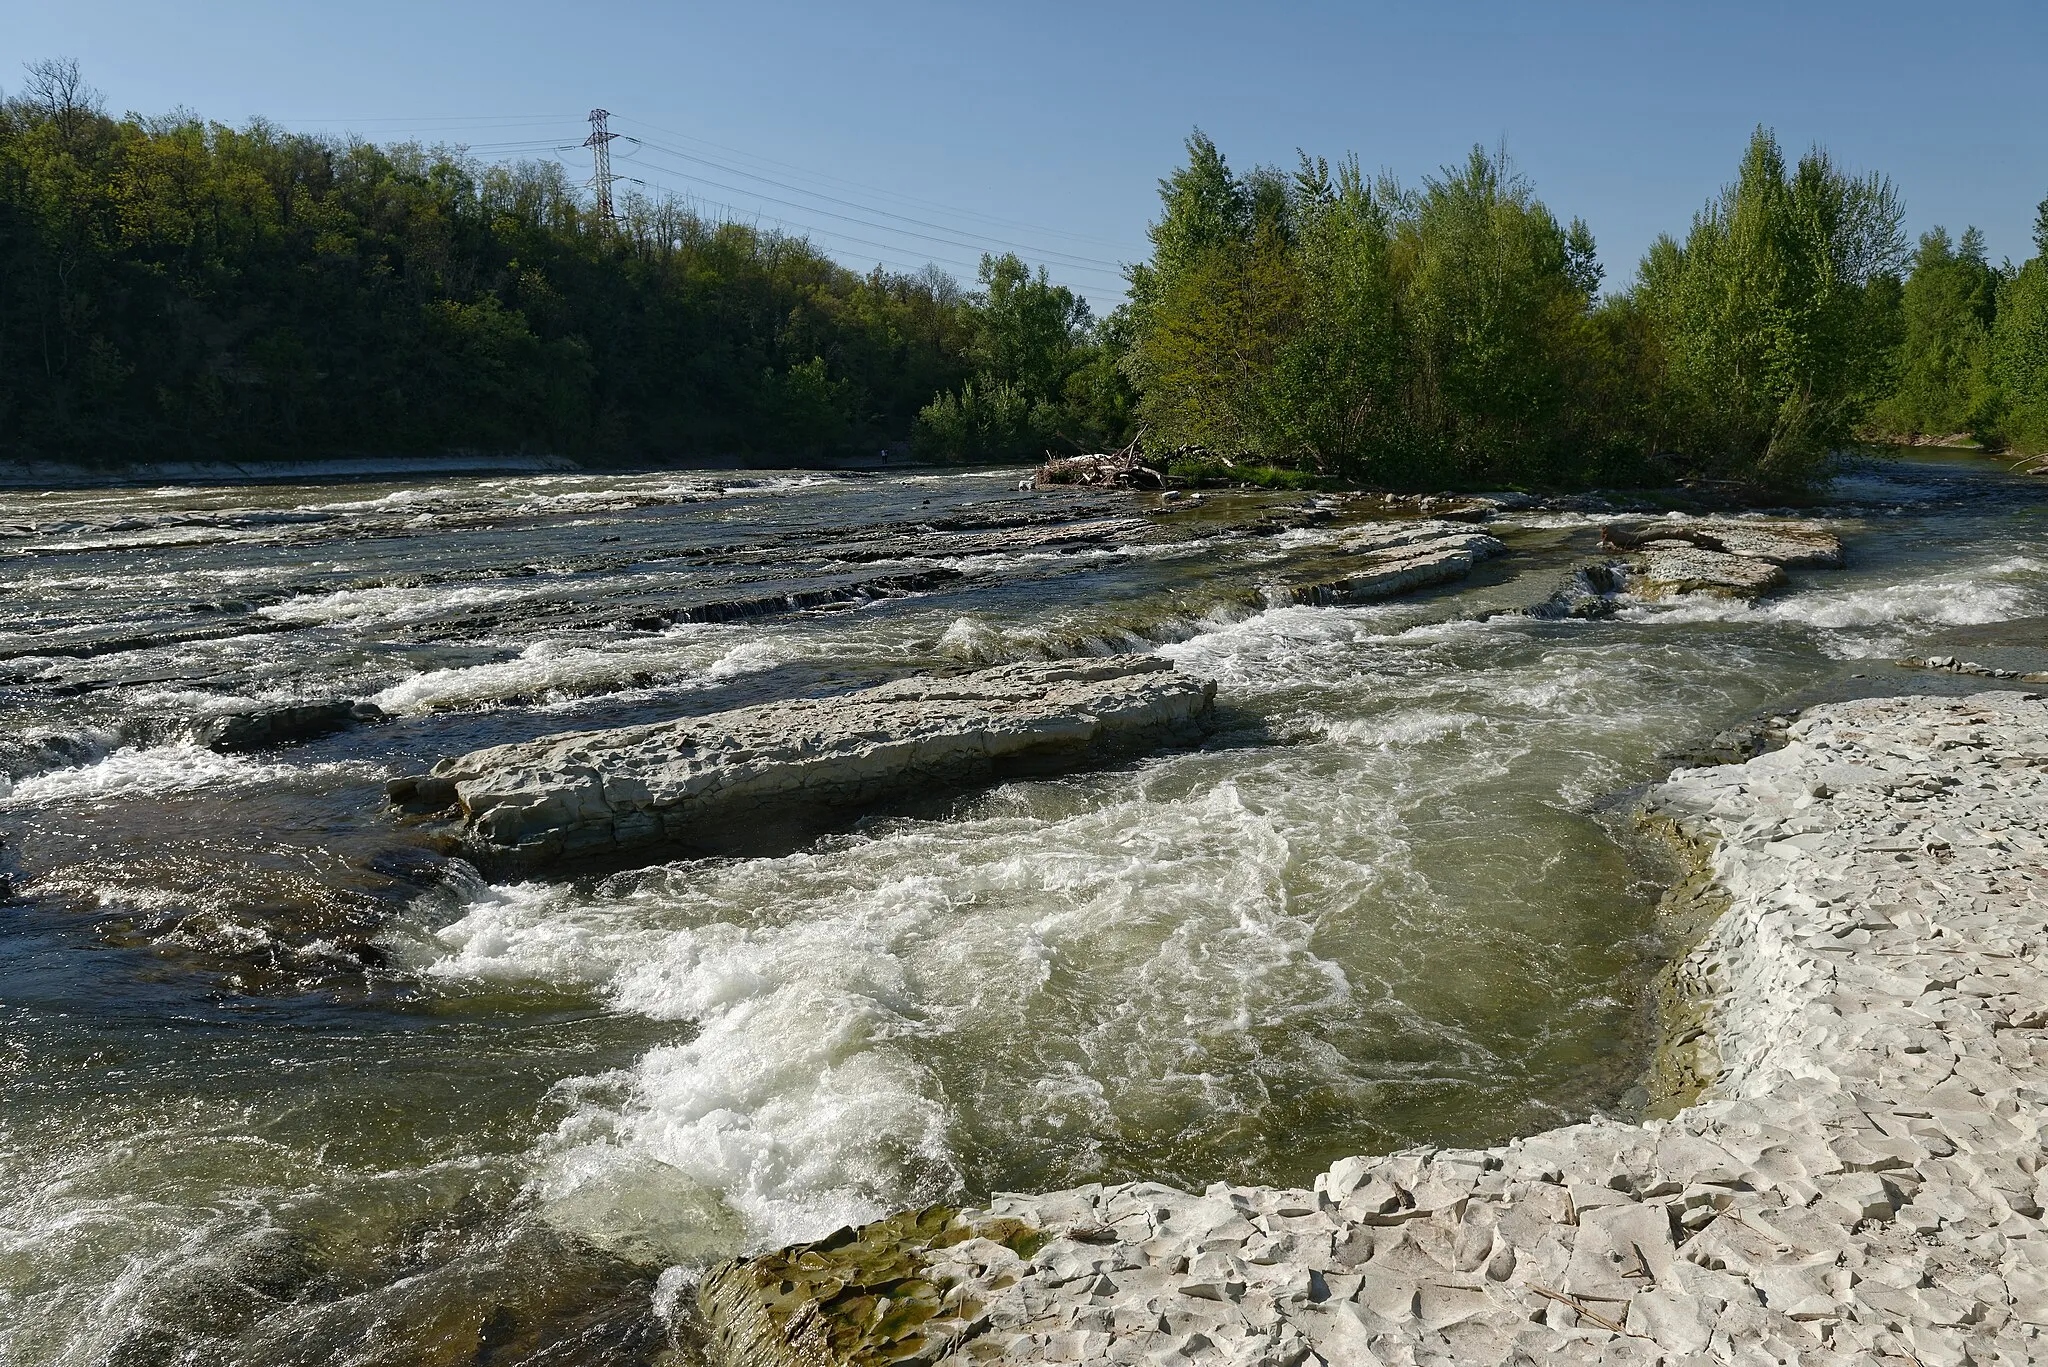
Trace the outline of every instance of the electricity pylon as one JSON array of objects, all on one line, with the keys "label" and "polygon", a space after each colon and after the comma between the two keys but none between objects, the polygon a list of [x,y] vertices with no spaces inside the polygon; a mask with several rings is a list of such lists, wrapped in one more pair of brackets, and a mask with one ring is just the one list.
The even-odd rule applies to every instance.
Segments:
[{"label": "electricity pylon", "polygon": [[592,182],[596,198],[596,209],[601,231],[610,231],[615,225],[612,197],[612,185],[618,178],[611,173],[610,166],[609,143],[619,135],[610,132],[607,127],[608,111],[602,108],[590,111],[589,120],[593,131],[583,144],[593,150],[594,162],[594,176]]}]

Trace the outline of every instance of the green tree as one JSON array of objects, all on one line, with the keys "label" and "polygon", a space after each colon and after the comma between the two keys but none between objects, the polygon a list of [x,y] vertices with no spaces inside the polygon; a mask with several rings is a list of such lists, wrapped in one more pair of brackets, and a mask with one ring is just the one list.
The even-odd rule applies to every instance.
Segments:
[{"label": "green tree", "polygon": [[1897,353],[1895,389],[1873,412],[1873,427],[1883,435],[1907,438],[1966,431],[1987,436],[1995,416],[1990,370],[1990,343],[2000,277],[1985,259],[1983,235],[1975,228],[1967,229],[1958,245],[1938,226],[1921,237],[1902,290],[1901,307],[1904,334]]},{"label": "green tree", "polygon": [[2025,263],[2000,285],[1990,348],[1998,433],[2003,444],[2024,455],[2048,455],[2048,201],[2043,201],[2036,230],[2037,255]]},{"label": "green tree", "polygon": [[1041,265],[1035,276],[1019,256],[983,256],[979,272],[980,290],[962,301],[962,318],[973,375],[955,391],[940,394],[920,411],[916,443],[925,454],[956,460],[1037,459],[1053,448],[1076,450],[1120,437],[1130,413],[1129,391],[1118,381],[1104,335],[1095,327],[1088,304],[1065,287],[1052,284]]},{"label": "green tree", "polygon": [[1411,476],[1418,451],[1415,429],[1405,403],[1412,372],[1405,346],[1404,320],[1392,266],[1390,212],[1361,174],[1356,157],[1341,162],[1333,179],[1328,162],[1302,155],[1295,186],[1296,266],[1301,286],[1294,327],[1274,357],[1272,453],[1302,461],[1317,472],[1394,483]]},{"label": "green tree", "polygon": [[1580,355],[1590,346],[1592,289],[1597,283],[1591,235],[1581,221],[1566,230],[1501,157],[1475,147],[1462,167],[1448,168],[1406,198],[1396,237],[1417,365],[1425,381],[1417,413],[1434,437],[1450,474],[1465,477],[1551,478],[1591,439],[1577,386],[1581,373]]},{"label": "green tree", "polygon": [[909,437],[920,407],[973,372],[960,290],[942,273],[847,272],[805,241],[699,217],[676,203],[627,197],[616,230],[596,223],[559,165],[483,166],[449,150],[304,138],[260,121],[235,129],[188,116],[109,118],[71,63],[37,63],[19,94],[0,103],[0,452],[111,459],[148,454],[263,456],[328,451],[432,451],[455,447],[550,449],[594,459],[865,449]]},{"label": "green tree", "polygon": [[1161,184],[1162,216],[1152,229],[1154,260],[1133,272],[1131,372],[1140,389],[1139,413],[1157,443],[1201,445],[1229,457],[1255,456],[1330,476],[1394,483],[1578,478],[1619,440],[1600,413],[1604,335],[1591,316],[1600,273],[1591,232],[1582,221],[1563,227],[1504,161],[1481,150],[1414,191],[1366,182],[1354,157],[1337,166],[1305,156],[1291,179],[1263,169],[1238,178],[1199,132],[1188,143],[1188,163]]},{"label": "green tree", "polygon": [[1652,247],[1634,289],[1658,336],[1660,433],[1700,473],[1782,487],[1800,487],[1815,478],[1885,388],[1896,338],[1894,274],[1903,256],[1898,196],[1883,176],[1851,177],[1817,148],[1789,168],[1772,134],[1760,128],[1752,138],[1736,180],[1701,212],[1682,246],[1668,237]]}]

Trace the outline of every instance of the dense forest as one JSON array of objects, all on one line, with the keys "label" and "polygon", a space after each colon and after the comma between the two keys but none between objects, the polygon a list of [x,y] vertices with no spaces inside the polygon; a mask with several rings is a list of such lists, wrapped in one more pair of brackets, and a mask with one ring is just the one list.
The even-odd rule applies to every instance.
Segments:
[{"label": "dense forest", "polygon": [[949,276],[850,273],[801,240],[697,217],[670,203],[630,202],[616,225],[599,223],[555,164],[484,166],[450,153],[307,138],[257,123],[238,130],[185,117],[109,119],[69,64],[40,63],[23,93],[0,104],[0,448],[121,460],[146,455],[426,451],[458,447],[561,452],[584,458],[654,459],[727,452],[804,455],[906,437],[921,406],[971,375],[968,303]]},{"label": "dense forest", "polygon": [[[1139,393],[1137,416],[1156,440],[1372,484],[1633,482],[1687,476],[1782,488],[1803,486],[1854,439],[1967,433],[1992,446],[2048,450],[2048,260],[1990,268],[1973,233],[1958,252],[1937,229],[1908,263],[1898,194],[1885,178],[1850,176],[1817,149],[1791,164],[1768,131],[1756,132],[1731,183],[1699,212],[1683,237],[1660,237],[1625,288],[1604,294],[1590,230],[1555,216],[1501,155],[1480,150],[1413,188],[1306,157],[1291,175],[1266,167],[1237,176],[1208,138],[1190,138],[1188,162],[1163,183],[1152,260],[1134,270],[1125,367]],[[2037,244],[2048,256],[2048,204]]]},{"label": "dense forest", "polygon": [[523,449],[619,463],[738,455],[790,459],[906,445],[934,460],[1015,460],[1141,441],[1188,472],[1402,485],[1630,483],[1688,477],[1797,488],[1853,441],[1969,436],[1995,449],[2048,452],[2048,202],[2041,206],[2033,260],[1991,265],[1980,233],[1933,230],[1908,252],[1897,191],[1882,177],[1850,175],[1817,149],[1793,162],[1759,129],[1731,180],[1680,235],[1659,239],[1621,289],[1606,289],[1590,229],[1552,213],[1502,154],[1482,150],[1412,187],[1363,174],[1356,159],[1236,172],[1200,132],[1162,188],[1150,259],[1129,269],[1129,300],[1106,318],[1015,256],[987,257],[971,287],[939,271],[854,273],[801,239],[635,197],[602,222],[556,164],[485,165],[452,150],[310,138],[259,122],[237,129],[187,116],[110,118],[70,62],[43,62],[0,108],[0,455],[86,459]]}]

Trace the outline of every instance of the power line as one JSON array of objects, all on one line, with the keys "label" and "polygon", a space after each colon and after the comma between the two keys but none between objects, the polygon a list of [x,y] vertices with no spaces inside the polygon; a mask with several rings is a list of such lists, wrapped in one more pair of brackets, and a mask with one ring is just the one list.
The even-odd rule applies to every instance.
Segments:
[{"label": "power line", "polygon": [[272,121],[282,124],[316,124],[339,125],[397,124],[424,128],[472,125],[507,124],[556,125],[570,121],[571,116],[561,114],[371,116],[365,117],[342,116],[278,118]]},{"label": "power line", "polygon": [[[765,219],[792,236],[814,236],[889,253],[877,263],[913,271],[921,268],[902,259],[906,238],[981,256],[993,247],[1019,252],[1063,275],[1097,276],[1115,285],[1072,285],[1083,296],[1119,298],[1126,288],[1121,266],[1104,259],[1027,243],[912,215],[783,180],[687,150],[610,131],[608,111],[593,110],[590,119],[592,133],[579,144],[530,137],[449,144],[488,160],[542,153],[559,160],[564,152],[588,147],[593,163],[592,190],[600,223],[616,227],[617,218],[611,190],[618,181],[635,179],[612,172],[609,144],[624,136],[633,146],[628,158],[650,157],[650,168],[683,178],[685,187],[697,184],[796,211],[806,217],[790,217],[704,200],[742,218]],[[1101,242],[1081,235],[943,205],[796,167],[627,118],[624,122],[729,153],[733,158],[782,167],[800,177],[830,182],[905,203],[923,205],[951,216],[1007,225],[1078,241]],[[420,135],[436,129],[454,132],[512,132],[524,128],[558,127],[567,120],[547,115],[450,115],[407,118],[381,116],[352,122],[408,125],[392,132]],[[709,168],[801,197],[858,211],[847,213],[709,179],[696,169],[667,163],[667,158]],[[920,247],[913,252],[971,277],[980,264],[930,253]],[[813,215],[877,232],[887,241],[808,221]],[[699,198],[687,187],[681,191],[686,201]],[[674,194],[676,187],[657,182],[656,188]]]},{"label": "power line", "polygon": [[[856,236],[837,229],[823,228],[700,196],[685,190],[679,192],[673,187],[657,180],[648,185],[679,196],[692,213],[700,206],[724,210],[731,216],[727,221],[765,223],[790,236],[806,239],[823,238],[871,247],[883,252],[897,252],[901,246]],[[965,262],[952,258],[929,256],[922,262],[911,262],[895,256],[879,256],[872,259],[878,264],[913,274],[929,265],[948,267],[970,278],[978,269],[978,262]],[[1112,305],[1123,293],[1121,286],[1113,291],[1055,278],[1055,283],[1065,284],[1077,294],[1094,302],[1107,302]]]},{"label": "power line", "polygon": [[[1059,258],[1078,267],[1101,266],[1121,277],[1121,264],[1073,252],[1015,242],[963,227],[936,223],[870,204],[831,195],[682,149],[649,142],[650,146],[674,156],[798,194],[961,237],[973,238],[1045,259]],[[805,168],[665,128],[628,116],[619,116],[627,123],[725,153],[733,158],[779,168],[797,175],[958,217],[1114,248],[1121,244],[1067,230],[1007,218],[936,202]],[[559,126],[567,116],[538,113],[533,114],[377,116],[278,119],[281,124],[405,125],[394,132],[466,131],[503,128]],[[466,150],[512,153],[550,149],[553,143],[539,139],[515,143],[464,143]],[[947,239],[948,244],[980,251],[980,245]],[[886,231],[897,231],[884,224],[865,224]],[[753,193],[727,186],[718,186],[738,194]]]},{"label": "power line", "polygon": [[[821,229],[814,226],[759,213],[725,202],[710,200],[683,191],[680,196],[685,205],[699,204],[727,211],[734,217],[728,221],[766,221],[782,232],[792,228],[801,230],[788,236],[814,236],[855,243],[887,252],[900,251],[900,244],[880,242],[831,229]],[[928,257],[925,262],[913,263],[893,258],[877,258],[882,264],[891,265],[914,272],[926,264],[946,265],[969,273],[979,270],[978,262],[972,263],[941,257]],[[657,182],[654,187],[675,193],[674,188]]]},{"label": "power line", "polygon": [[1045,233],[1115,249],[1123,244],[1074,232],[959,208],[797,166],[654,125],[629,116],[622,116],[624,122],[703,146],[710,147],[737,157],[794,172],[801,176],[874,194],[965,218],[971,218],[1004,226]]},{"label": "power line", "polygon": [[[716,181],[673,167],[667,167],[672,173],[689,176],[710,187],[760,199],[766,202],[903,236],[977,252],[985,251],[988,243],[1043,257],[1070,270],[1122,279],[1120,270],[1109,263],[1068,257],[1063,254],[1047,252],[1040,248],[991,238],[976,242],[903,228],[743,189]],[[642,143],[642,147],[655,147],[657,151],[667,151],[653,144]],[[928,227],[944,230],[943,225],[924,224]]]},{"label": "power line", "polygon": [[[824,227],[798,219],[707,198],[690,189],[688,181],[681,189],[658,177],[642,184],[678,196],[688,205],[700,204],[729,211],[733,221],[764,222],[791,236],[824,239],[868,247],[884,253],[900,253],[904,245],[863,237],[840,228]],[[1128,287],[1120,276],[1114,287],[1091,285],[1073,278],[1062,279],[1068,272],[1056,266],[1048,274],[1080,296],[1113,307]],[[923,263],[948,267],[962,277],[972,278],[979,269],[979,261],[968,261],[920,251],[927,261],[914,264],[894,255],[875,258],[881,264],[915,273]],[[839,254],[846,254],[844,247],[836,249]]]},{"label": "power line", "polygon": [[986,234],[937,223],[831,195],[731,166],[678,149],[624,135],[630,141],[672,156],[704,165],[797,194],[942,232],[947,232],[1050,258],[1057,257],[1078,265],[1094,265],[1120,271],[1120,264],[1112,261],[1012,242]]}]

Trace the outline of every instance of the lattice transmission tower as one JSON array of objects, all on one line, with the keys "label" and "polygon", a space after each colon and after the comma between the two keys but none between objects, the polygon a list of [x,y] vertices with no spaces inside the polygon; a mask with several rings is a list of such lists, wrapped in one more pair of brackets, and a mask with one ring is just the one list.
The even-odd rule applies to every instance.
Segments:
[{"label": "lattice transmission tower", "polygon": [[582,145],[593,149],[594,173],[592,184],[595,193],[597,214],[601,230],[610,230],[616,225],[612,197],[612,186],[619,177],[612,175],[609,148],[609,143],[620,135],[608,131],[607,121],[609,116],[607,109],[600,108],[591,110],[589,116],[592,132]]}]

